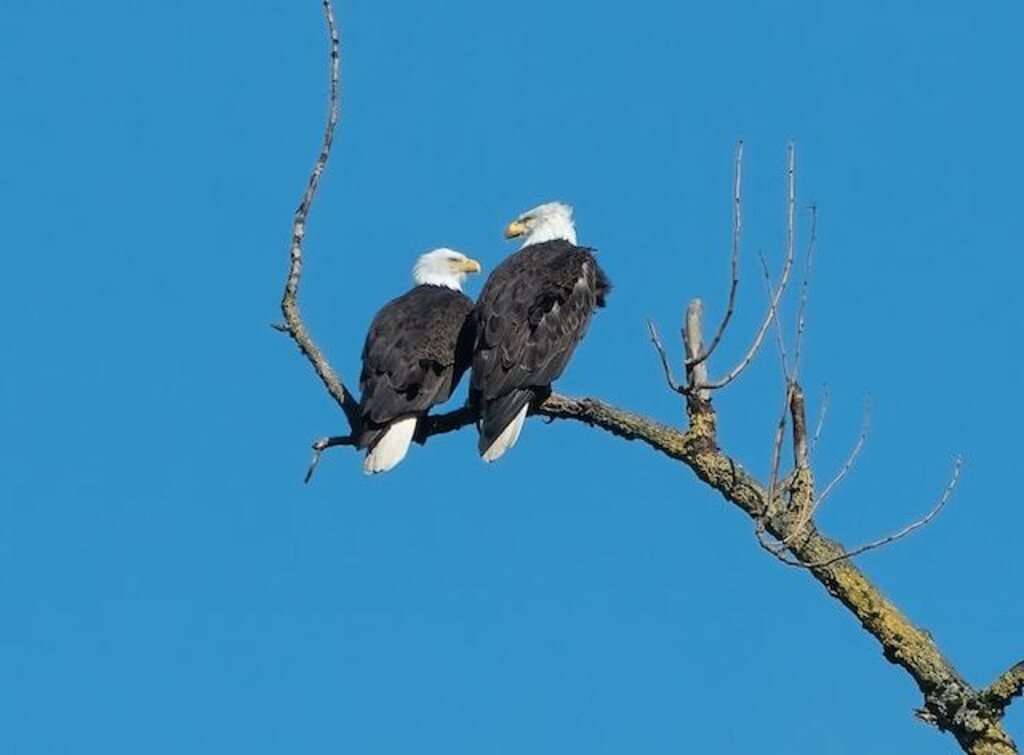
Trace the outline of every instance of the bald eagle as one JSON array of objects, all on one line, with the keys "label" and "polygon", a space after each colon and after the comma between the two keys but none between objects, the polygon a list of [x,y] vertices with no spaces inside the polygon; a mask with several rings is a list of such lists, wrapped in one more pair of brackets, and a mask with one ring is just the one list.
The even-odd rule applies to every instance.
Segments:
[{"label": "bald eagle", "polygon": [[475,331],[470,396],[479,411],[479,452],[488,463],[499,458],[516,442],[530,406],[550,395],[552,382],[562,374],[579,342],[583,339],[595,307],[603,307],[612,284],[597,263],[591,248],[577,246],[571,206],[555,202],[532,208],[507,226],[506,238],[524,237],[521,249],[502,262],[488,278],[471,317]]},{"label": "bald eagle", "polygon": [[356,446],[367,451],[362,470],[368,474],[389,471],[403,459],[414,436],[418,420],[433,406],[447,400],[470,363],[472,343],[469,318],[473,302],[460,290],[466,274],[481,271],[479,263],[454,250],[441,248],[419,256],[412,274],[417,285],[405,294],[387,303],[373,319],[362,353],[360,420]]}]

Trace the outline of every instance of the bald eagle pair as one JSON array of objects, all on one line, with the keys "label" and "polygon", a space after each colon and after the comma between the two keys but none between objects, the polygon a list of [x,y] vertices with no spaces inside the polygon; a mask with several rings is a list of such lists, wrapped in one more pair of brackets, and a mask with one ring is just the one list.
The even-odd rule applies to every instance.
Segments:
[{"label": "bald eagle pair", "polygon": [[435,405],[447,401],[466,369],[471,368],[470,403],[479,410],[479,452],[488,463],[502,456],[517,440],[530,407],[546,398],[585,334],[595,308],[603,306],[611,285],[589,248],[577,246],[571,207],[551,202],[524,213],[507,227],[506,238],[523,238],[522,248],[502,262],[490,275],[475,306],[460,289],[467,274],[481,271],[479,263],[452,249],[440,248],[419,257],[412,273],[417,286],[384,306],[373,319],[362,353],[361,397],[357,446],[367,450],[363,468],[368,475],[389,470],[403,459],[414,437],[418,421]]}]

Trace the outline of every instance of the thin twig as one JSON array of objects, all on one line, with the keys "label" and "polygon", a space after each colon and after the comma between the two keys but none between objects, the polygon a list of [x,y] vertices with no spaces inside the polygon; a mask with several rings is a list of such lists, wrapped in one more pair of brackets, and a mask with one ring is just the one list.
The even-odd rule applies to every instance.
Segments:
[{"label": "thin twig", "polygon": [[[708,389],[713,390],[725,387],[742,374],[755,357],[776,314],[782,296],[786,289],[795,257],[791,239],[787,244],[786,257],[780,282],[771,300],[768,312],[757,333],[751,346],[739,363],[722,378],[716,381],[695,387],[699,389]],[[787,194],[788,200],[788,217],[792,217],[795,200],[795,149],[792,141],[787,148],[788,160],[787,175],[788,189]]]},{"label": "thin twig", "polygon": [[[769,324],[774,322],[786,388],[785,398],[779,417],[773,442],[772,459],[769,483],[768,514],[773,514],[775,510],[775,494],[782,454],[787,418],[792,408],[795,391],[799,389],[796,383],[796,370],[789,371],[784,338],[778,311],[779,301],[787,283],[795,253],[795,213],[794,148],[791,141],[788,150],[788,169],[786,259],[782,277],[775,296],[773,296],[769,269],[763,254],[759,254],[766,284],[769,292],[769,311],[760,335],[762,335]],[[762,540],[760,532],[757,539]]]},{"label": "thin twig", "polygon": [[670,389],[676,392],[682,392],[682,387],[676,382],[663,344],[655,324],[652,319],[648,319],[648,327],[651,339],[659,357],[666,382]]},{"label": "thin twig", "polygon": [[844,464],[832,479],[825,487],[815,501],[815,510],[823,503],[836,487],[852,469],[869,435],[871,418],[871,402],[868,398],[865,402],[861,431]]},{"label": "thin twig", "polygon": [[798,567],[803,566],[801,561],[794,559],[787,555],[786,551],[787,549],[785,544],[777,540],[773,541],[768,539],[765,521],[762,517],[755,522],[755,531],[756,539],[760,547],[777,559],[788,566]]},{"label": "thin twig", "polygon": [[720,323],[707,349],[702,349],[700,353],[686,360],[686,367],[690,369],[708,359],[718,346],[734,313],[735,303],[739,280],[739,260],[742,225],[742,217],[741,213],[742,203],[741,197],[742,169],[744,142],[740,140],[737,147],[735,160],[733,202],[731,263],[730,264],[731,278],[726,310]]},{"label": "thin twig", "polygon": [[340,115],[339,97],[340,43],[331,0],[322,0],[330,43],[330,74],[329,107],[320,152],[311,172],[305,191],[293,218],[289,268],[281,304],[285,322],[285,331],[293,340],[310,363],[330,394],[342,409],[351,427],[358,425],[358,404],[327,360],[303,323],[298,306],[298,293],[302,270],[303,254],[302,246],[305,233],[307,218],[329,158],[336,128]]},{"label": "thin twig", "polygon": [[312,458],[306,474],[304,478],[304,483],[309,483],[319,463],[323,451],[331,447],[344,446],[354,446],[357,440],[352,436],[330,436],[321,438],[316,441],[312,444]]},{"label": "thin twig", "polygon": [[809,568],[816,568],[825,567],[844,559],[848,559],[885,546],[901,539],[931,522],[943,509],[950,499],[958,483],[962,467],[962,458],[958,456],[955,461],[951,478],[939,500],[930,512],[925,516],[893,534],[865,544],[834,558],[815,563],[805,564]]},{"label": "thin twig", "polygon": [[[477,421],[478,415],[476,408],[467,405],[446,413],[435,415],[426,415],[418,421],[413,441],[422,445],[432,436],[456,431]],[[319,462],[322,452],[330,447],[347,446],[351,447],[356,445],[356,438],[352,435],[346,436],[333,436],[320,438],[312,444],[313,457],[305,478],[307,484]],[[556,396],[555,399],[564,400]]]},{"label": "thin twig", "polygon": [[773,442],[767,502],[766,516],[770,516],[777,512],[776,498],[785,432],[794,387],[794,383],[787,383],[784,403],[777,422]]},{"label": "thin twig", "polygon": [[817,229],[817,205],[813,203],[810,207],[811,216],[809,240],[805,256],[804,272],[801,284],[801,292],[797,316],[794,354],[793,379],[797,379],[800,363],[802,340],[806,326],[805,315],[809,295],[810,279],[813,263],[813,257],[815,249]]},{"label": "thin twig", "polygon": [[810,446],[810,452],[812,457],[818,441],[822,433],[828,411],[829,399],[829,390],[827,385],[825,385],[817,422]]},{"label": "thin twig", "polygon": [[[788,381],[792,379],[789,368],[787,351],[785,345],[785,341],[781,319],[776,311],[773,318],[774,324],[774,330],[776,338],[776,343],[779,354],[784,380]],[[760,251],[758,255],[762,266],[763,278],[768,296],[769,306],[771,306],[773,292],[774,290],[771,281],[770,273],[766,259]]]},{"label": "thin twig", "polygon": [[[787,193],[786,234],[786,253],[787,259],[795,259],[796,238],[795,225],[795,193],[792,181],[791,180]],[[787,371],[790,381],[796,381],[798,365],[795,361],[792,371]],[[790,151],[790,169],[792,172],[792,151]],[[776,321],[780,315],[776,311]],[[789,148],[792,150],[792,141]]]},{"label": "thin twig", "polygon": [[[951,477],[939,500],[929,513],[895,533],[862,545],[831,558],[814,562],[808,562],[792,559],[783,552],[783,547],[775,547],[758,539],[766,549],[787,565],[807,569],[821,569],[883,547],[902,539],[931,522],[943,509],[950,499],[958,483],[962,467],[962,458],[958,456],[955,461]],[[785,539],[792,540],[792,535]]]}]

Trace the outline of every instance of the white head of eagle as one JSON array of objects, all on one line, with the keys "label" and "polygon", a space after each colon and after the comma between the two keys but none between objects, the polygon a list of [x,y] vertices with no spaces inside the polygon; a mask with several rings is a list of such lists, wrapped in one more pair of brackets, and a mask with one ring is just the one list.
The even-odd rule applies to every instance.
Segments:
[{"label": "white head of eagle", "polygon": [[478,262],[455,250],[442,247],[423,254],[417,260],[413,268],[413,279],[419,285],[430,285],[443,286],[461,292],[461,287],[467,274],[480,272],[481,267]]},{"label": "white head of eagle", "polygon": [[572,206],[559,202],[549,202],[533,208],[522,214],[508,225],[505,232],[506,239],[523,237],[522,247],[554,240],[564,240],[576,246],[577,240],[572,214]]}]

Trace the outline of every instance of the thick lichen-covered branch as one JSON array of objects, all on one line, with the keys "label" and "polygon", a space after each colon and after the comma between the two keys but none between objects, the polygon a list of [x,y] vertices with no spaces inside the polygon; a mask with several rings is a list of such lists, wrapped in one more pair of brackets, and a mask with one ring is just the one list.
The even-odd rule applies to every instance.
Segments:
[{"label": "thick lichen-covered branch", "polygon": [[[953,733],[969,753],[1015,753],[1012,742],[999,723],[998,718],[986,714],[977,694],[946,659],[928,633],[917,627],[847,558],[843,545],[822,535],[813,523],[803,521],[798,536],[790,537],[801,520],[800,510],[783,510],[768,518],[768,490],[744,470],[730,455],[718,448],[715,440],[696,429],[683,432],[637,414],[622,410],[595,399],[552,396],[537,412],[546,416],[583,422],[629,440],[638,440],[662,453],[687,465],[698,477],[755,520],[764,521],[767,531],[780,542],[788,541],[787,551],[796,559],[807,564],[828,563],[807,569],[819,583],[853,613],[862,626],[879,641],[885,658],[907,670],[924,696],[923,716],[941,728]],[[694,429],[714,425],[695,417]],[[1014,688],[1011,682],[1004,682],[998,689]]]},{"label": "thick lichen-covered branch", "polygon": [[1014,698],[1024,694],[1024,660],[1016,664],[999,677],[991,686],[982,691],[982,699],[994,710],[1001,714]]},{"label": "thick lichen-covered branch", "polygon": [[[683,431],[593,398],[576,398],[552,394],[533,413],[555,420],[570,420],[594,427],[626,440],[638,441],[690,468],[696,476],[756,521],[763,521],[768,532],[780,542],[786,542],[789,555],[808,566],[808,570],[822,586],[852,612],[862,626],[877,639],[887,660],[907,670],[921,691],[925,701],[919,716],[956,736],[967,752],[983,755],[1015,753],[1013,742],[999,724],[1000,712],[1013,694],[1020,694],[1024,665],[1009,672],[981,696],[957,673],[927,632],[915,626],[849,559],[843,545],[822,535],[815,525],[802,517],[800,508],[783,510],[768,517],[769,491],[728,454],[719,448],[710,430],[716,427],[708,404],[692,404],[691,429]],[[473,410],[465,408],[431,418],[423,427],[421,441],[434,434],[455,431],[475,421]],[[997,700],[1004,700],[997,716],[994,710]]]},{"label": "thick lichen-covered branch", "polygon": [[[1015,753],[1014,745],[999,723],[999,716],[985,706],[978,695],[946,659],[928,633],[917,627],[849,560],[843,545],[822,535],[812,522],[801,522],[800,511],[784,510],[768,517],[768,490],[751,476],[732,457],[718,448],[714,439],[695,429],[684,432],[591,398],[576,399],[552,396],[538,412],[554,418],[577,420],[629,440],[640,440],[658,451],[687,465],[699,478],[754,519],[765,523],[767,531],[780,542],[788,542],[787,551],[800,562],[811,565],[808,570],[819,583],[853,613],[862,626],[880,642],[884,656],[910,673],[925,698],[921,717],[954,734],[966,751],[981,755]],[[998,690],[1018,689],[1023,670],[999,686]],[[693,428],[711,427],[715,424],[697,417]],[[792,536],[797,525],[802,526],[796,538]]]},{"label": "thick lichen-covered branch", "polygon": [[[768,532],[799,562],[809,565],[807,570],[833,596],[852,612],[861,625],[880,642],[884,657],[908,671],[925,697],[920,717],[954,734],[966,751],[978,755],[1006,755],[1017,751],[999,722],[1002,710],[1013,695],[1020,694],[1024,667],[1014,669],[982,695],[974,691],[945,658],[929,634],[913,624],[849,559],[843,545],[822,535],[813,523],[801,519],[799,510],[783,510],[768,516],[769,491],[721,448],[706,430],[715,426],[711,417],[691,417],[692,429],[683,431],[593,398],[575,398],[552,394],[533,413],[555,420],[574,420],[627,440],[638,441],[690,468],[696,476],[756,521],[763,521]],[[432,435],[455,431],[476,421],[472,409],[464,408],[428,419],[416,439],[422,442]]]}]

